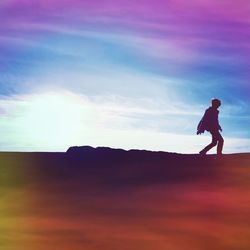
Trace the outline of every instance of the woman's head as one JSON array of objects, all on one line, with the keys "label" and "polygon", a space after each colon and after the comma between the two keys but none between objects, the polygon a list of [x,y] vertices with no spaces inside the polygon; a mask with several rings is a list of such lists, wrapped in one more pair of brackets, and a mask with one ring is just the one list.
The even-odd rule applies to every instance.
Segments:
[{"label": "woman's head", "polygon": [[219,108],[217,107],[221,106],[221,101],[218,99],[214,98],[211,100],[212,106],[212,107]]}]

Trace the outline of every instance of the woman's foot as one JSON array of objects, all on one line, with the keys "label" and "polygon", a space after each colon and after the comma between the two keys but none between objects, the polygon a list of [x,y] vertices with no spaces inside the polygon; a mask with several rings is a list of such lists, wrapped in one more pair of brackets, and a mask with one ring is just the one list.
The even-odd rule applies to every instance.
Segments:
[{"label": "woman's foot", "polygon": [[202,149],[199,153],[200,155],[205,156],[206,154],[207,153],[203,150]]}]

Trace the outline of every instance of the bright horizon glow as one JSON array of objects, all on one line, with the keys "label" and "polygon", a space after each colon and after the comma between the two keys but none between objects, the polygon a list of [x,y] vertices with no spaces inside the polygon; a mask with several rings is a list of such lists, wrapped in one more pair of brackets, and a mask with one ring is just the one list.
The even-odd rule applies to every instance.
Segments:
[{"label": "bright horizon glow", "polygon": [[[13,122],[6,120],[5,126],[12,130],[18,131],[12,138],[16,143],[16,147],[8,150],[13,151],[45,151],[66,151],[68,147],[75,145],[105,146],[116,148],[131,149],[140,149],[158,151],[163,151],[185,153],[196,153],[204,145],[211,141],[207,133],[203,136],[197,136],[194,134],[175,134],[161,131],[155,127],[147,126],[134,128],[135,120],[141,124],[134,117],[142,116],[142,122],[149,122],[147,117],[151,117],[156,112],[146,107],[144,102],[140,107],[138,103],[132,106],[128,103],[124,103],[119,101],[112,102],[109,100],[92,100],[83,95],[79,95],[66,91],[58,90],[55,92],[44,92],[40,94],[35,94],[19,96],[15,101],[5,101],[5,108],[12,111],[6,117],[15,117],[15,123],[16,127],[13,127]],[[226,153],[241,152],[250,144],[249,139],[227,138],[227,144]],[[165,122],[163,120],[163,124],[158,126],[164,126]],[[173,122],[172,126],[177,127]],[[165,115],[160,112],[160,116]],[[193,120],[189,122],[193,125]],[[2,123],[2,129],[5,129]]]},{"label": "bright horizon glow", "polygon": [[51,93],[44,94],[31,96],[27,101],[29,105],[23,114],[22,120],[23,122],[22,126],[29,131],[29,138],[30,142],[34,142],[43,146],[47,144],[49,139],[51,145],[56,148],[75,140],[79,135],[82,126],[81,122],[82,110],[80,105],[74,97],[67,94],[66,95]]}]

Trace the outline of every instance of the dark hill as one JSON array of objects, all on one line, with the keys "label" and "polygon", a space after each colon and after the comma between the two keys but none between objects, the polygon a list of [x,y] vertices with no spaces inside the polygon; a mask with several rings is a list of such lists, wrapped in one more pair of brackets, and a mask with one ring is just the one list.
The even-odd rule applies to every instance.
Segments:
[{"label": "dark hill", "polygon": [[24,249],[29,250],[37,249],[58,250],[94,250],[99,249],[118,250],[136,249],[151,250],[161,250],[165,249],[178,250],[228,250],[237,249],[246,250],[250,249],[250,153],[225,155],[219,159],[213,155],[206,156],[178,154],[174,153],[133,150],[112,149],[103,147],[95,148],[85,146],[71,148],[65,153],[0,153],[0,191],[1,196],[0,219],[0,243],[1,249],[16,250]]}]

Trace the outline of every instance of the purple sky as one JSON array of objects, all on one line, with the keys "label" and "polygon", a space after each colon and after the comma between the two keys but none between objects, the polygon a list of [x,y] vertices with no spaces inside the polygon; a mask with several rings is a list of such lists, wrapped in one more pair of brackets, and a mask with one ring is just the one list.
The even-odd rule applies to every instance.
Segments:
[{"label": "purple sky", "polygon": [[250,36],[249,21],[250,2],[246,0],[232,1],[177,0],[173,1],[149,0],[130,2],[122,0],[110,1],[75,1],[43,1],[39,3],[30,0],[22,1],[7,0],[0,3],[0,50],[1,56],[0,71],[0,108],[1,150],[42,150],[61,151],[73,144],[81,145],[85,144],[129,148],[142,148],[160,150],[186,152],[197,152],[210,138],[206,136],[195,137],[196,125],[213,96],[222,99],[220,118],[226,141],[225,148],[226,152],[250,151],[249,119],[250,115],[249,87],[250,49],[249,42]]}]

